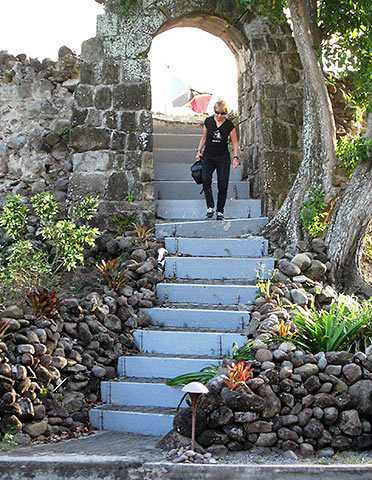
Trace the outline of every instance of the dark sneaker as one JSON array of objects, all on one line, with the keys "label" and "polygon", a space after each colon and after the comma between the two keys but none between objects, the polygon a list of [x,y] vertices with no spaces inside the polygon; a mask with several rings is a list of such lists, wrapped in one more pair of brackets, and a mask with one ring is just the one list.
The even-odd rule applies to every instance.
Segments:
[{"label": "dark sneaker", "polygon": [[224,214],[220,212],[216,212],[216,219],[219,220],[224,220]]},{"label": "dark sneaker", "polygon": [[214,213],[214,212],[213,208],[208,208],[206,214],[206,218],[212,218]]}]

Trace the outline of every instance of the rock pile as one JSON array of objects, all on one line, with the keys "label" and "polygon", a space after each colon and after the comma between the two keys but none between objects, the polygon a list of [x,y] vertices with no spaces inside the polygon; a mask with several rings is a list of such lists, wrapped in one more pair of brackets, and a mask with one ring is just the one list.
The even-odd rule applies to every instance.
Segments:
[{"label": "rock pile", "polygon": [[128,268],[126,275],[127,284],[117,292],[106,287],[77,298],[66,298],[57,315],[51,319],[43,317],[37,318],[16,305],[7,308],[1,313],[3,320],[11,322],[8,334],[0,344],[0,434],[12,433],[17,442],[26,444],[35,439],[41,441],[82,428],[86,419],[86,405],[99,400],[99,387],[102,380],[115,378],[118,356],[134,353],[136,349],[131,329],[149,324],[149,318],[140,308],[156,305],[155,284],[163,279],[163,273],[157,269],[156,253],[161,244],[152,239],[137,243],[132,232],[127,232],[127,236],[115,237],[107,232],[98,241],[95,253],[117,256],[123,268]]},{"label": "rock pile", "polygon": [[79,81],[80,69],[80,61],[73,51],[65,47],[60,47],[58,61],[30,59],[24,54],[13,56],[4,51],[0,51],[0,108],[1,114],[0,137],[0,185],[5,200],[5,194],[17,194],[28,195],[41,192],[48,188],[55,191],[57,201],[65,201],[68,183],[68,175],[72,167],[67,146],[71,121],[73,101],[73,92]]},{"label": "rock pile", "polygon": [[288,307],[298,305],[303,307],[310,306],[314,299],[317,307],[327,310],[333,300],[337,298],[337,293],[329,284],[329,278],[331,265],[326,254],[326,248],[323,241],[315,238],[307,251],[303,244],[303,251],[292,251],[291,247],[284,250],[277,248],[274,253],[276,260],[276,269],[273,276],[273,282],[270,287],[270,295],[262,295],[255,300],[255,309],[251,314],[251,321],[248,328],[248,335],[260,338],[272,337],[272,329],[281,320],[287,321],[291,318]]},{"label": "rock pile", "polygon": [[[369,448],[372,444],[371,426],[372,416],[372,350],[365,353],[332,352],[313,355],[302,351],[289,342],[265,344],[257,339],[253,344],[254,360],[250,362],[254,369],[254,376],[247,381],[247,387],[239,386],[234,390],[229,390],[225,382],[227,370],[222,369],[215,378],[208,382],[209,393],[202,397],[198,406],[197,429],[197,442],[204,447],[218,446],[226,451],[235,451],[257,447],[290,450],[305,456],[315,452],[319,455],[333,455],[336,450]],[[183,436],[191,436],[191,409],[184,409],[174,418],[174,429]]]}]

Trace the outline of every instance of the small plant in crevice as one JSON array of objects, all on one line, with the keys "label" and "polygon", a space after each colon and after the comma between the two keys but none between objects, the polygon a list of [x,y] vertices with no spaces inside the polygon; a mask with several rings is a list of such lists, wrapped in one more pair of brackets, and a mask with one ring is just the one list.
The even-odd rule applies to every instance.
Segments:
[{"label": "small plant in crevice", "polygon": [[297,335],[298,331],[298,329],[293,330],[293,324],[290,322],[286,322],[284,319],[280,320],[278,319],[276,327],[277,332],[277,336],[273,337],[270,341],[277,340],[292,341],[295,336]]},{"label": "small plant in crevice", "polygon": [[120,266],[118,262],[113,259],[111,260],[101,260],[101,263],[96,265],[102,274],[102,278],[105,284],[111,289],[115,291],[118,291],[125,286],[127,282],[126,277],[127,270],[125,269],[120,271],[119,268]]},{"label": "small plant in crevice", "polygon": [[304,203],[300,212],[300,217],[303,224],[303,231],[308,234],[312,238],[316,238],[320,236],[324,233],[328,226],[326,220],[328,216],[328,212],[325,211],[327,206],[325,199],[325,193],[318,188],[313,188],[309,193],[307,199]]},{"label": "small plant in crevice", "polygon": [[225,382],[229,390],[233,390],[239,386],[242,386],[248,389],[248,386],[246,385],[246,381],[253,376],[253,369],[250,364],[245,365],[244,359],[237,364],[233,363],[231,366],[227,364],[227,368],[229,371],[229,378],[225,379]]},{"label": "small plant in crevice", "polygon": [[151,238],[151,234],[155,231],[155,227],[150,227],[146,225],[142,225],[134,223],[133,226],[135,230],[137,236],[140,241],[140,242],[144,243],[145,242]]},{"label": "small plant in crevice", "polygon": [[133,223],[134,225],[137,219],[137,218],[135,214],[121,216],[116,214],[112,216],[112,220],[115,224],[117,229],[117,233],[122,236],[126,231],[134,229],[133,228]]},{"label": "small plant in crevice", "polygon": [[242,360],[254,360],[254,355],[252,350],[252,346],[254,342],[254,340],[252,340],[242,347],[239,348],[236,342],[233,343],[232,347],[232,351],[231,360],[235,362],[239,362]]},{"label": "small plant in crevice", "polygon": [[9,433],[5,433],[3,437],[0,442],[0,450],[4,451],[8,451],[17,446],[17,441],[16,443],[13,439],[14,437],[15,436]]},{"label": "small plant in crevice", "polygon": [[269,274],[268,278],[265,278],[265,265],[260,264],[258,269],[256,271],[256,277],[257,281],[256,286],[260,293],[256,296],[263,296],[266,300],[272,301],[280,285],[275,287],[272,282],[272,280],[278,270],[274,270]]},{"label": "small plant in crevice", "polygon": [[128,194],[126,198],[127,202],[132,203],[133,203],[134,199],[134,191],[130,191],[130,193]]},{"label": "small plant in crevice", "polygon": [[55,291],[50,291],[45,288],[35,287],[27,293],[28,301],[29,305],[33,310],[36,315],[43,316],[51,318],[55,316],[59,308],[62,304],[62,299],[58,297],[57,292]]},{"label": "small plant in crevice", "polygon": [[63,126],[60,130],[60,136],[67,142],[68,142],[70,137],[71,127],[66,125],[67,126]]}]

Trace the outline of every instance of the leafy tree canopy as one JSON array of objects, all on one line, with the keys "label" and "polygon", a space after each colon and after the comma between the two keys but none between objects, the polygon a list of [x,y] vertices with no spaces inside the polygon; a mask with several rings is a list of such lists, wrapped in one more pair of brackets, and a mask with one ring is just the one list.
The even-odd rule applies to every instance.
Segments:
[{"label": "leafy tree canopy", "polygon": [[[336,66],[339,73],[345,77],[350,77],[354,84],[353,95],[353,101],[363,108],[367,108],[371,106],[372,81],[372,0],[323,0],[317,1],[313,0],[313,5],[317,7],[317,15],[313,18],[320,35],[321,42],[321,57],[326,67]],[[270,21],[283,21],[285,17],[284,11],[287,6],[286,0],[237,0],[238,4],[248,9],[256,11],[260,14],[269,16]],[[312,0],[308,0],[309,5]]]}]

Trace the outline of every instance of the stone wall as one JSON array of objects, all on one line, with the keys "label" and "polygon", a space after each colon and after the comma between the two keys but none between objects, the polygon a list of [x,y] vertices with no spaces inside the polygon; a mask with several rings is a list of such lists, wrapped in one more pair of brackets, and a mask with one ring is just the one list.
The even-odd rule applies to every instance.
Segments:
[{"label": "stone wall", "polygon": [[116,209],[115,205],[126,198],[129,192],[133,192],[135,201],[149,208],[153,200],[152,177],[152,157],[149,136],[152,132],[150,66],[147,56],[153,39],[157,34],[178,26],[198,27],[222,38],[237,57],[239,88],[240,135],[245,176],[253,179],[253,195],[262,198],[265,212],[270,213],[284,199],[301,157],[301,107],[299,103],[301,78],[299,60],[287,25],[273,26],[263,19],[248,12],[237,6],[235,1],[196,0],[191,4],[181,1],[160,0],[154,4],[133,4],[126,13],[118,13],[116,1],[106,2],[106,13],[98,16],[97,36],[83,43],[81,81],[75,95],[72,136],[73,164],[72,189],[75,195],[94,191],[106,200],[106,207]]},{"label": "stone wall", "polygon": [[59,59],[56,63],[47,59],[40,63],[37,59],[29,59],[23,54],[16,57],[0,51],[0,110],[1,114],[0,133],[0,175],[1,201],[5,200],[5,194],[15,194],[28,195],[49,189],[55,192],[57,201],[62,201],[67,197],[68,177],[71,167],[67,145],[70,128],[74,89],[79,80],[79,58],[68,48],[62,47],[59,52]]}]

